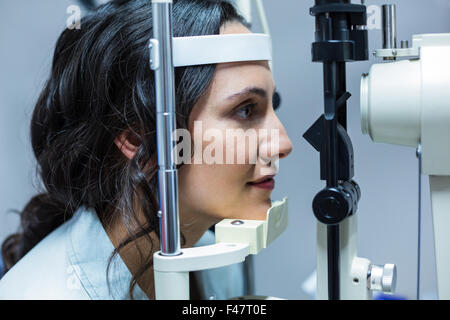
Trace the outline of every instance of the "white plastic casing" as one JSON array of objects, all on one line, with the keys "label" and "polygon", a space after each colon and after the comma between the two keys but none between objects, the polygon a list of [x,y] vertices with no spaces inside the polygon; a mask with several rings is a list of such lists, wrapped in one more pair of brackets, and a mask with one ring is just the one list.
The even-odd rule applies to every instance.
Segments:
[{"label": "white plastic casing", "polygon": [[179,37],[173,37],[173,62],[175,67],[233,62],[267,60],[271,62],[272,56],[271,37],[265,34],[255,33],[249,33],[247,34],[229,34]]},{"label": "white plastic casing", "polygon": [[363,133],[369,134],[373,141],[377,142],[417,147],[420,142],[422,146],[422,155],[423,173],[430,175],[450,175],[450,115],[450,34],[425,34],[413,36],[413,47],[419,48],[420,58],[372,65],[369,75],[364,75],[361,82],[361,121]]},{"label": "white plastic casing", "polygon": [[420,60],[404,60],[393,63],[387,63],[372,65],[369,75],[363,75],[361,83],[361,123],[363,134],[369,134],[373,141],[377,142],[411,146],[416,147],[420,138],[421,132],[421,85]]},{"label": "white plastic casing", "polygon": [[[248,243],[250,246],[250,254],[256,254],[265,248],[287,228],[288,222],[288,198],[284,197],[282,201],[276,201],[272,203],[272,207],[267,211],[266,220],[247,220],[225,219],[215,225],[216,243]],[[233,224],[234,221],[240,221],[240,224]]]}]

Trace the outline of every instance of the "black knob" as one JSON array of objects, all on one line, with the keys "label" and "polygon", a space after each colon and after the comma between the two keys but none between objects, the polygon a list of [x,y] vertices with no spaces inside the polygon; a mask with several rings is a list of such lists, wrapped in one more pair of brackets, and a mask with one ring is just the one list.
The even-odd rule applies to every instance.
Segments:
[{"label": "black knob", "polygon": [[315,197],[313,201],[313,211],[317,219],[321,222],[328,225],[337,224],[344,220],[351,212],[353,207],[353,200],[351,196],[341,188],[326,188],[319,192]]}]

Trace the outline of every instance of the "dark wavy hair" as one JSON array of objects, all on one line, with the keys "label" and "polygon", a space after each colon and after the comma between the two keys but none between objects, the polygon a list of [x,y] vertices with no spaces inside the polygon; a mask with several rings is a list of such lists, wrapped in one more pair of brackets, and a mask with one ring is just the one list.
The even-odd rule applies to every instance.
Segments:
[{"label": "dark wavy hair", "polygon": [[[81,19],[81,29],[64,29],[57,42],[52,63],[51,73],[35,106],[31,122],[31,142],[37,162],[37,170],[45,189],[29,201],[20,214],[21,224],[19,232],[9,236],[2,244],[2,255],[6,271],[10,268],[48,234],[73,216],[76,210],[82,206],[93,208],[104,225],[120,217],[128,227],[131,220],[137,228],[129,230],[130,236],[118,246],[110,256],[108,270],[112,259],[124,247],[142,237],[147,237],[151,243],[149,233],[153,231],[159,236],[159,223],[157,212],[159,208],[156,154],[155,92],[153,71],[149,67],[148,43],[152,35],[152,13],[150,0],[114,0],[103,5]],[[173,5],[173,36],[185,36],[219,34],[221,25],[234,20],[248,26],[230,2],[223,0],[174,0]],[[175,68],[177,128],[188,128],[188,119],[193,106],[205,92],[211,81],[215,70],[215,64]],[[131,160],[125,157],[115,144],[114,139],[123,132],[139,147],[135,155]],[[131,299],[136,282],[152,265],[152,258],[149,253],[143,253],[143,263],[130,282],[129,292]],[[137,219],[137,209],[145,214],[146,223],[142,226]]]}]

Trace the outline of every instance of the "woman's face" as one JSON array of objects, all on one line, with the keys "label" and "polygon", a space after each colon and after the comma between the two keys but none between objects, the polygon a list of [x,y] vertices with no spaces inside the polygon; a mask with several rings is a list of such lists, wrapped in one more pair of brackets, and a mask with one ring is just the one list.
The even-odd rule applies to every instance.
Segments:
[{"label": "woman's face", "polygon": [[[292,144],[273,108],[272,101],[275,87],[273,77],[267,61],[219,63],[211,83],[206,93],[193,108],[189,120],[189,132],[202,156],[201,164],[195,164],[193,157],[191,164],[184,164],[179,170],[179,197],[181,221],[208,221],[211,225],[225,218],[235,218],[255,220],[264,220],[271,205],[271,195],[272,189],[269,183],[257,186],[248,184],[267,175],[275,175],[277,171],[277,160],[287,156],[292,151]],[[224,25],[221,29],[221,34],[252,33],[240,23],[234,22]],[[256,138],[256,143],[251,147],[250,138],[245,139],[245,144],[239,145],[238,141],[227,137],[231,137],[230,133],[239,133],[238,128]],[[212,163],[204,158],[208,155],[217,156],[222,151],[222,163]],[[201,148],[194,139],[195,132],[203,137]],[[206,141],[206,132],[213,133],[211,140]],[[244,158],[239,158],[239,154],[245,151]]]}]

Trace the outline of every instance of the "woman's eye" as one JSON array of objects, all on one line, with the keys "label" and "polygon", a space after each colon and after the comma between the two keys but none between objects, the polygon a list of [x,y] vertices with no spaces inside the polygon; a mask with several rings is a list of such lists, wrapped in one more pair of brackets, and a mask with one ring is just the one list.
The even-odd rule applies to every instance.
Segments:
[{"label": "woman's eye", "polygon": [[256,107],[256,104],[250,104],[240,108],[239,108],[235,114],[237,117],[243,120],[246,120],[251,118],[254,112],[254,108]]}]

